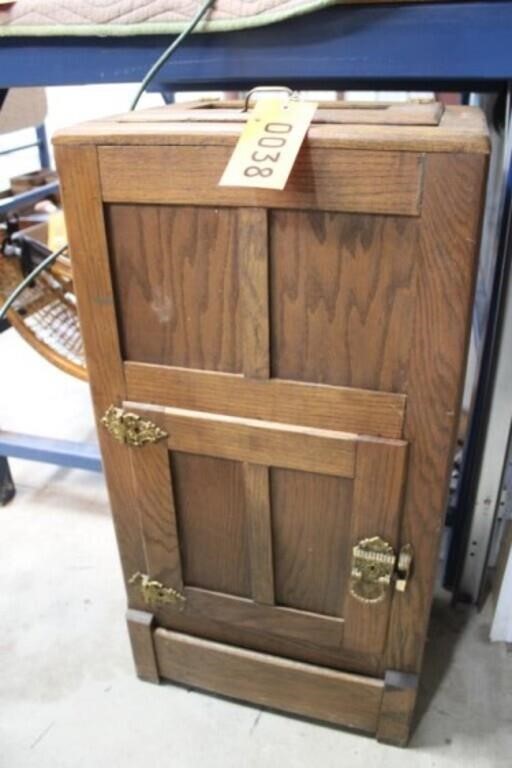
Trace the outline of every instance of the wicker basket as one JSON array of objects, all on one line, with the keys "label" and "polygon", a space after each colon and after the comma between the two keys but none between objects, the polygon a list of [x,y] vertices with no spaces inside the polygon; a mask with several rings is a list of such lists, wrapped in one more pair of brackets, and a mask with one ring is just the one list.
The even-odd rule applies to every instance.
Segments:
[{"label": "wicker basket", "polygon": [[[21,294],[7,315],[9,322],[28,343],[48,360],[62,370],[82,380],[86,380],[87,376],[82,339],[77,312],[72,280],[70,261],[68,255],[62,255],[50,269],[38,276],[32,285]],[[0,260],[0,301],[3,302],[22,280],[24,276],[19,258],[2,256]],[[23,232],[23,237],[29,248],[33,246],[40,257],[50,253],[43,244],[45,225],[39,225]]]}]

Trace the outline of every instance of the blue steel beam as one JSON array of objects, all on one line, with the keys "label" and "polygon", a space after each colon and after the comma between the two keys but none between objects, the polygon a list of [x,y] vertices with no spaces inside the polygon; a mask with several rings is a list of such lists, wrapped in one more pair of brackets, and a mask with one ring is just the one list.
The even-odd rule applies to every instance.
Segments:
[{"label": "blue steel beam", "polygon": [[0,217],[5,216],[10,213],[22,210],[56,193],[59,188],[59,182],[55,181],[47,184],[13,196],[5,198],[0,198]]},{"label": "blue steel beam", "polygon": [[34,142],[30,143],[13,147],[6,149],[0,151],[0,157],[4,156],[36,147],[39,147],[39,140]]},{"label": "blue steel beam", "polygon": [[50,155],[49,151],[48,140],[46,130],[44,123],[36,127],[36,132],[39,155],[39,157],[41,168],[50,168]]},{"label": "blue steel beam", "polygon": [[47,438],[8,432],[0,432],[0,457],[16,458],[52,464],[60,466],[98,472],[102,472],[102,467],[99,448],[95,443],[83,443],[65,440]]},{"label": "blue steel beam", "polygon": [[[175,90],[212,89],[237,89],[263,83],[274,83],[327,88],[397,82],[401,85],[414,82],[416,90],[420,85],[453,81],[471,83],[474,90],[482,90],[494,81],[512,80],[512,3],[505,0],[487,2],[424,3],[363,6],[340,5],[271,25],[226,33],[193,34],[160,73],[159,80]],[[168,46],[173,36],[138,35],[123,38],[93,37],[0,38],[0,87],[130,82],[138,82],[158,55]]]}]

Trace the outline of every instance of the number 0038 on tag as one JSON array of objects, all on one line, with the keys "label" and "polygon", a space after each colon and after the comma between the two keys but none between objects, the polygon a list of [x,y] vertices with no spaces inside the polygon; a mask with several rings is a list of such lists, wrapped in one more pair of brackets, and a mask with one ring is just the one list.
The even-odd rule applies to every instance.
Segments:
[{"label": "number 0038 on tag", "polygon": [[316,103],[291,100],[285,101],[278,99],[264,99],[257,102],[241,134],[237,144],[219,183],[220,186],[249,187],[283,190],[285,186],[302,143],[317,107]]}]

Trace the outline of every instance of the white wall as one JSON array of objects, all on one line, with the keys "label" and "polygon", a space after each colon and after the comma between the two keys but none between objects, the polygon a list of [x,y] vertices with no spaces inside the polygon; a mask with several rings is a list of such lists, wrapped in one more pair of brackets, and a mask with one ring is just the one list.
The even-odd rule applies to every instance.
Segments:
[{"label": "white wall", "polygon": [[[137,89],[137,84],[121,84],[119,85],[101,85],[54,87],[46,89],[48,105],[48,111],[46,123],[49,139],[57,129],[84,121],[127,111]],[[39,167],[39,158],[37,149],[31,149],[0,157],[0,190],[8,189],[11,176],[35,170]],[[33,130],[24,130],[0,136],[0,150],[33,142],[36,138]],[[163,104],[161,96],[156,93],[143,94],[137,109],[142,109]],[[194,98],[201,94],[179,94],[179,100]]]}]

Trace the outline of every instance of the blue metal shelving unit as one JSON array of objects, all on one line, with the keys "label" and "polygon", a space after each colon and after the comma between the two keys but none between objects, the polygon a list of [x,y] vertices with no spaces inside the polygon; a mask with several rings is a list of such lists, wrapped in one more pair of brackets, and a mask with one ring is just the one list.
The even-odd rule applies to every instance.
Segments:
[{"label": "blue metal shelving unit", "polygon": [[[339,5],[268,26],[224,33],[194,34],[161,71],[156,87],[164,91],[242,90],[263,84],[281,84],[309,90],[451,90],[469,92],[504,92],[512,82],[512,2],[505,0],[467,2],[357,5]],[[0,38],[0,89],[19,86],[138,82],[170,41],[171,36],[140,35],[127,37]],[[0,457],[14,455],[77,466],[84,460],[81,447],[49,445],[18,436],[0,441]],[[481,428],[471,430],[469,450],[475,473],[482,458],[482,448],[477,436]],[[488,413],[490,386],[481,386],[475,412],[480,415]],[[495,335],[499,326],[500,306],[492,306],[486,333]],[[483,374],[488,385],[495,362],[487,360]],[[88,454],[88,468],[99,468],[98,459]],[[504,221],[510,221],[510,200],[504,211]],[[475,505],[468,489],[467,509]],[[0,462],[0,480],[7,465]]]}]

